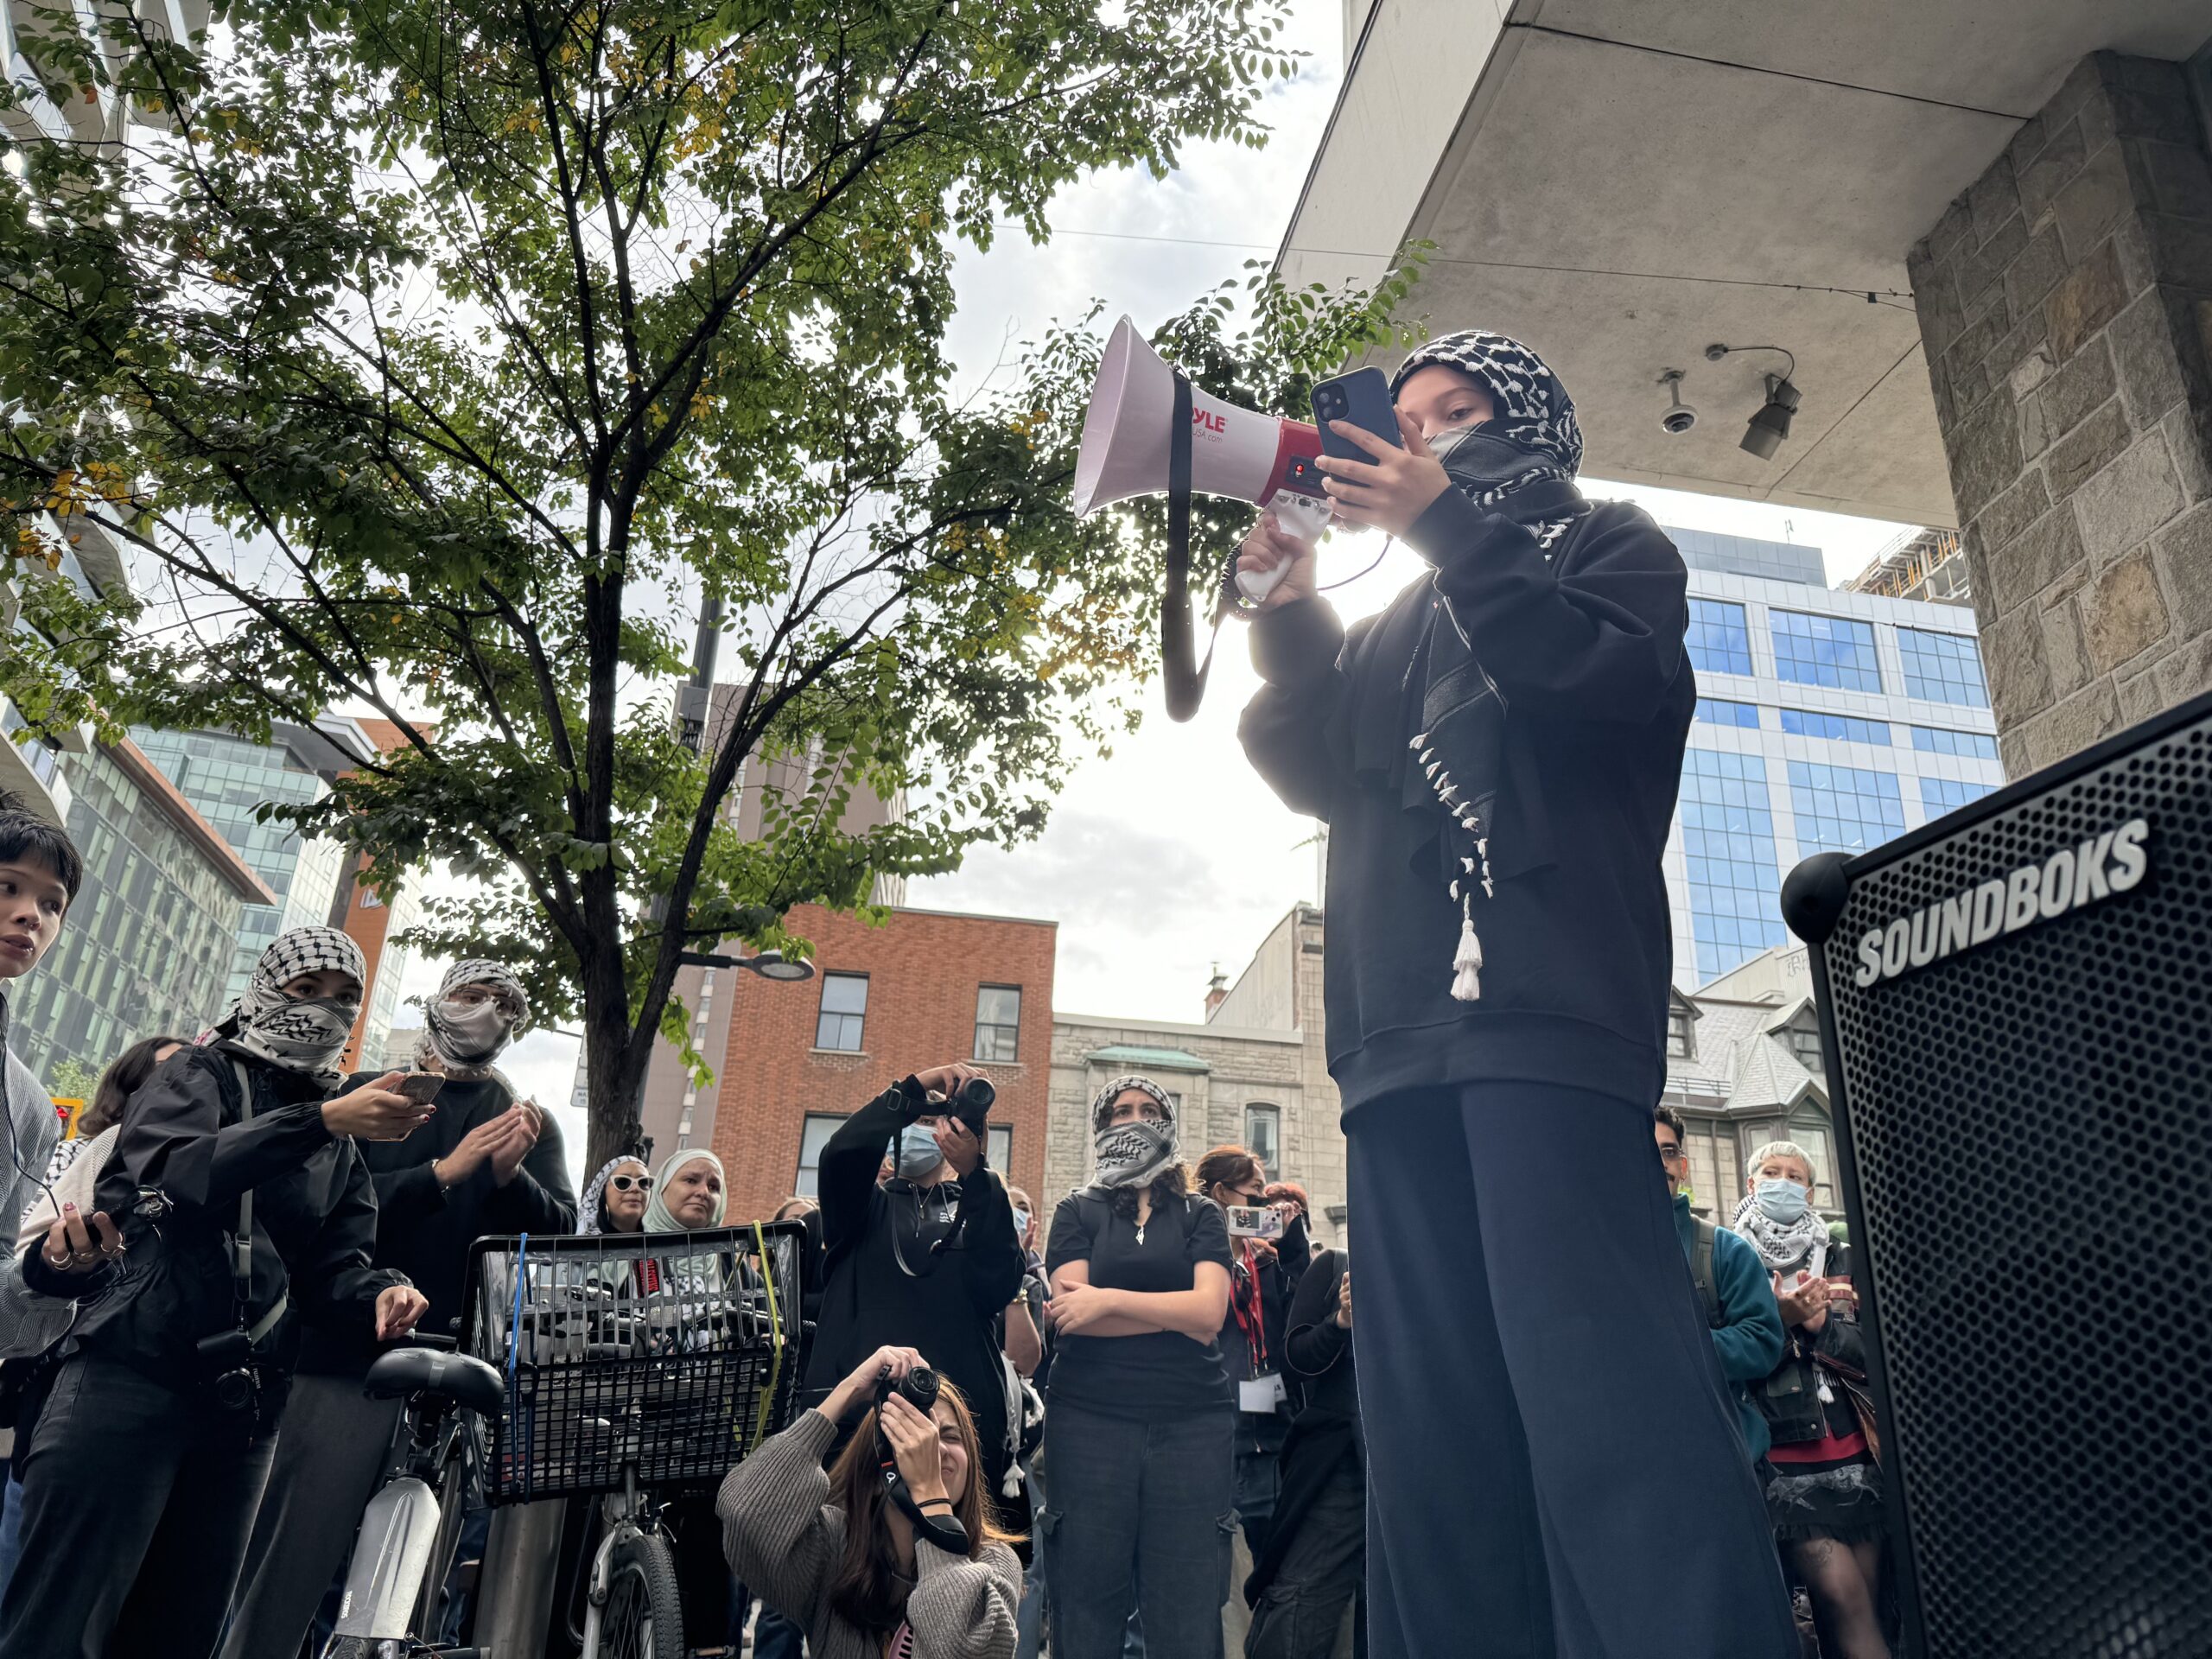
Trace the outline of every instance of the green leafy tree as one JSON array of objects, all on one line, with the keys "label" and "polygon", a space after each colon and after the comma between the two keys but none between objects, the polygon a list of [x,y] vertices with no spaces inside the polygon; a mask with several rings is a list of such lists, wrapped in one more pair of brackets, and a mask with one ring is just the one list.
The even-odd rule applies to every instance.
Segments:
[{"label": "green leafy tree", "polygon": [[[686,1041],[672,987],[684,957],[734,939],[804,954],[784,925],[793,905],[865,906],[874,878],[950,870],[970,844],[1033,836],[1069,756],[1135,719],[1160,569],[1157,514],[1069,515],[1066,485],[1098,343],[1090,318],[1037,340],[1001,390],[962,398],[944,353],[956,242],[987,245],[1006,219],[1042,238],[1052,193],[1090,168],[1135,164],[1164,175],[1193,139],[1263,140],[1254,107],[1264,80],[1292,71],[1275,0],[228,0],[206,52],[150,34],[129,7],[96,7],[104,35],[80,34],[65,9],[29,43],[51,99],[118,94],[167,122],[99,145],[16,139],[0,197],[0,485],[18,562],[52,565],[93,536],[128,556],[144,601],[25,582],[29,631],[0,640],[0,682],[38,732],[80,721],[260,728],[344,707],[393,721],[402,742],[316,804],[273,812],[367,855],[377,882],[440,861],[472,882],[430,907],[416,944],[518,963],[548,1014],[581,1019],[588,1046],[593,1162],[628,1143],[656,1033]],[[1215,295],[1161,334],[1211,389],[1294,409],[1306,378],[1386,333],[1400,274],[1371,295],[1287,294],[1255,276],[1249,306]],[[701,606],[720,617],[733,692],[687,743],[669,707]],[[747,757],[820,756],[743,840],[726,810]],[[847,834],[842,808],[856,785],[909,804],[897,822]]]}]

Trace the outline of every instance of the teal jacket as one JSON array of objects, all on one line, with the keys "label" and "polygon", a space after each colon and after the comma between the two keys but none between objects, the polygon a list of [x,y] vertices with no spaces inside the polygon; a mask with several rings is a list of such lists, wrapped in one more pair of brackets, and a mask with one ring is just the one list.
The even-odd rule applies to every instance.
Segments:
[{"label": "teal jacket", "polygon": [[[1771,1442],[1765,1420],[1750,1400],[1747,1385],[1770,1376],[1783,1357],[1786,1335],[1771,1286],[1771,1278],[1751,1244],[1725,1227],[1716,1228],[1713,1257],[1713,1287],[1719,1304],[1719,1322],[1712,1329],[1712,1339],[1738,1413],[1751,1458],[1755,1462],[1764,1455]],[[1678,1194],[1674,1199],[1674,1220],[1687,1261],[1693,1258],[1696,1228],[1687,1194]]]}]

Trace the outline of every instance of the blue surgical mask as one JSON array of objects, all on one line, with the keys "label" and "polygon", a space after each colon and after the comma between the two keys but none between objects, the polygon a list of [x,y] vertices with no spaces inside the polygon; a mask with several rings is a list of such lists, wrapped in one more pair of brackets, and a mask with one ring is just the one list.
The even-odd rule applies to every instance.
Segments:
[{"label": "blue surgical mask", "polygon": [[1761,1179],[1756,1183],[1754,1193],[1758,1207],[1769,1218],[1783,1224],[1794,1223],[1804,1216],[1808,1208],[1808,1188],[1796,1182],[1784,1179]]},{"label": "blue surgical mask", "polygon": [[1026,1237],[1032,1218],[1030,1212],[1017,1206],[1013,1211],[1014,1220],[1018,1239]]},{"label": "blue surgical mask", "polygon": [[908,1179],[916,1179],[933,1170],[944,1159],[931,1127],[917,1123],[907,1126],[901,1133],[897,1169],[899,1175]]}]

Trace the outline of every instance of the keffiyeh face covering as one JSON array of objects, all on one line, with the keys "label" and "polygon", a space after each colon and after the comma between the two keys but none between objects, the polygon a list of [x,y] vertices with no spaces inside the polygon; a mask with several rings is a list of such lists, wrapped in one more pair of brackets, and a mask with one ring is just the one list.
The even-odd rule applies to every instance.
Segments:
[{"label": "keffiyeh face covering", "polygon": [[[328,1082],[340,1079],[336,1065],[359,1014],[366,971],[362,952],[351,938],[336,929],[316,926],[292,930],[272,942],[257,962],[245,990],[220,1028],[240,1047],[272,1065]],[[296,1001],[285,995],[283,988],[306,975],[335,969],[352,978],[351,989],[338,995]]]},{"label": "keffiyeh face covering", "polygon": [[[1129,1076],[1113,1080],[1095,1097],[1092,1112],[1096,1185],[1110,1188],[1146,1186],[1174,1160],[1179,1143],[1173,1107],[1165,1092],[1146,1077]],[[1109,1109],[1118,1096],[1133,1090],[1147,1094],[1159,1107],[1163,1121],[1140,1120],[1116,1125],[1107,1124]]]},{"label": "keffiyeh face covering", "polygon": [[[528,999],[520,981],[505,964],[485,959],[468,959],[455,963],[442,977],[437,994],[424,1007],[428,1042],[448,1068],[483,1068],[508,1046],[528,1022]],[[452,1000],[455,991],[465,986],[482,986],[492,993],[489,1000],[467,1004]]]}]

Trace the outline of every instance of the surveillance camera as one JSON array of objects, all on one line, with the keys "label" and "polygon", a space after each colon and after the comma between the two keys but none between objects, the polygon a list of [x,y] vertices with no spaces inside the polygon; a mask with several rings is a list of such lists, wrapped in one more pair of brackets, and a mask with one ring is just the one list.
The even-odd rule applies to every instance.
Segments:
[{"label": "surveillance camera", "polygon": [[1660,423],[1663,431],[1671,435],[1679,435],[1690,430],[1697,422],[1698,413],[1693,406],[1677,403],[1668,409],[1662,416]]}]

